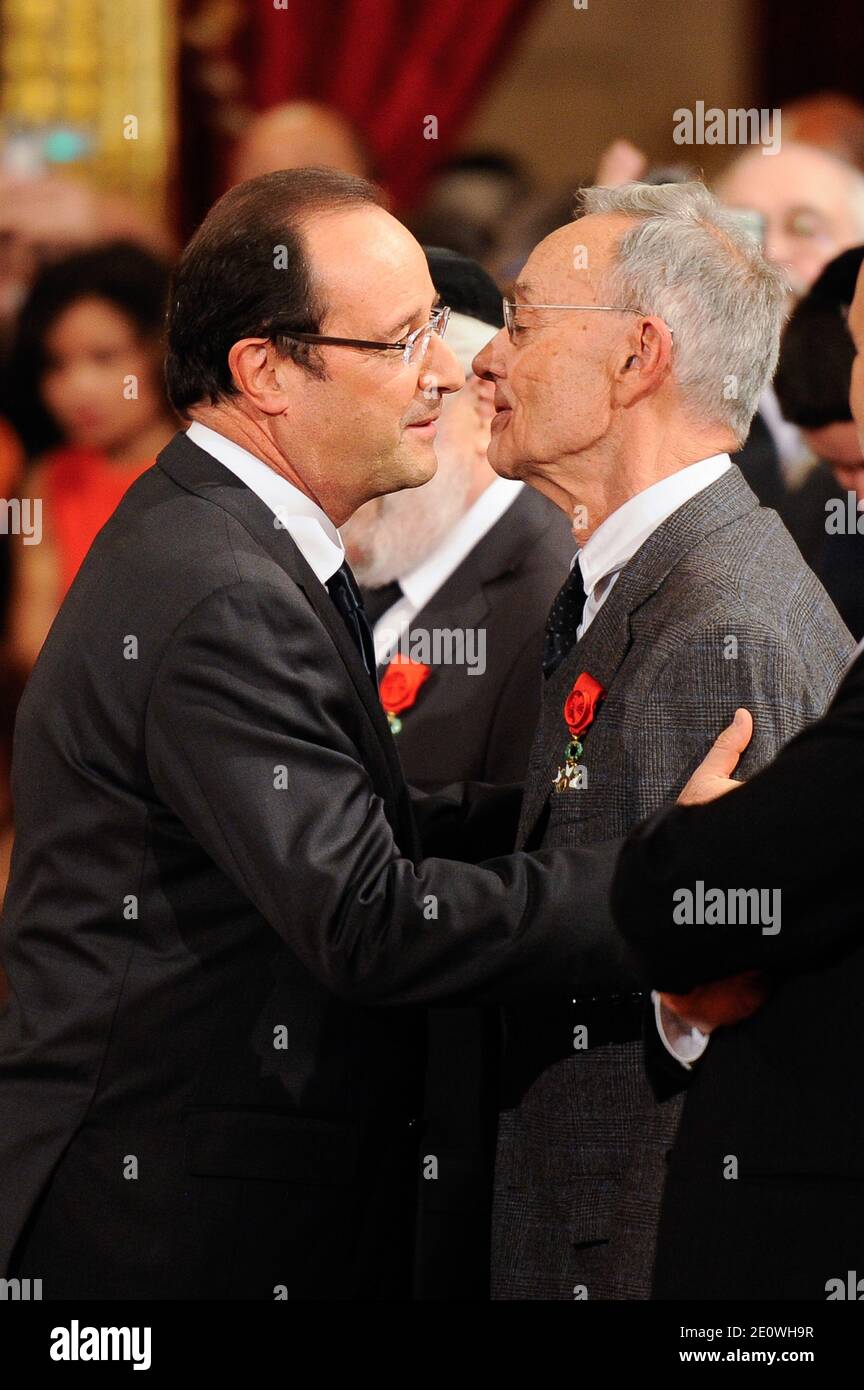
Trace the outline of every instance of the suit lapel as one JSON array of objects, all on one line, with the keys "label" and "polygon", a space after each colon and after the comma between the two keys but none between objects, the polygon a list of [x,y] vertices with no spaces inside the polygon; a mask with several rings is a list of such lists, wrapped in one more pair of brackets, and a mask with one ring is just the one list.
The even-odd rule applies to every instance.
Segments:
[{"label": "suit lapel", "polygon": [[391,731],[381,708],[376,689],[369,677],[357,650],[325,587],[319,580],[286,530],[275,524],[275,517],[266,505],[242,480],[187,438],[186,433],[179,433],[170,441],[157,460],[157,465],[184,489],[209,498],[244,526],[296,584],[312,607],[337,650],[358,698],[367,716],[396,797],[401,801],[404,794],[404,778]]},{"label": "suit lapel", "polygon": [[[619,575],[609,595],[587,631],[545,685],[540,720],[532,751],[519,829],[519,844],[526,843],[550,795],[553,779],[562,762],[569,735],[563,714],[564,702],[578,676],[585,671],[599,681],[608,695],[633,643],[631,620],[636,611],[658,590],[688,551],[706,536],[730,524],[760,505],[735,465],[717,480],[683,505],[652,533]],[[602,705],[595,720],[599,724],[603,716]]]}]

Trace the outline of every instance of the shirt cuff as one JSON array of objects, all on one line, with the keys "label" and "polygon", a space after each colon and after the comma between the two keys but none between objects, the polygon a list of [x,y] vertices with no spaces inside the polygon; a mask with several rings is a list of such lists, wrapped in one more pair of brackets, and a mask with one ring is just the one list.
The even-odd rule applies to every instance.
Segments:
[{"label": "shirt cuff", "polygon": [[658,992],[652,991],[651,996],[654,1007],[656,1026],[664,1047],[685,1069],[690,1070],[694,1062],[702,1056],[708,1046],[709,1035],[702,1033],[697,1027],[689,1027],[664,1005]]}]

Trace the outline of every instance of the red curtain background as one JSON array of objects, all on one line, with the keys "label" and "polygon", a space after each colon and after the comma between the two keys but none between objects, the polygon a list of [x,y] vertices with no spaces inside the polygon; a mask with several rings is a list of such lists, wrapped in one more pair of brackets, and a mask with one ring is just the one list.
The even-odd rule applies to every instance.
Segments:
[{"label": "red curtain background", "polygon": [[[221,56],[209,45],[206,72],[200,54],[186,45],[181,50],[180,84],[181,166],[178,192],[184,233],[195,225],[218,192],[227,144],[211,108],[219,102],[218,85],[208,80],[219,62],[242,78],[244,103],[257,111],[293,99],[312,99],[332,105],[357,125],[374,157],[376,178],[391,192],[397,210],[405,211],[418,201],[433,168],[451,153],[469,114],[513,44],[537,0],[353,0],[283,0],[287,8],[275,8],[273,0],[245,0],[242,27],[226,30]],[[187,26],[206,33],[208,0],[185,0]],[[424,139],[424,117],[436,117],[438,139]],[[232,101],[238,96],[227,77],[223,84]]]}]

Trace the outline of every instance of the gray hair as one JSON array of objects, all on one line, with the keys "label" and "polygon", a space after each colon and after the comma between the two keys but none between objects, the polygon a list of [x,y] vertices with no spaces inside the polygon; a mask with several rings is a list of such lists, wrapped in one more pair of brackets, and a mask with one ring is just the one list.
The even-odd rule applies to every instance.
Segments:
[{"label": "gray hair", "polygon": [[654,185],[640,183],[583,189],[580,198],[582,213],[626,215],[637,222],[620,237],[611,267],[602,275],[602,294],[609,303],[635,306],[666,321],[673,334],[673,371],[686,409],[700,420],[730,427],[739,444],[746,438],[759,398],[775,373],[788,286],[782,272],[767,262],[758,244],[733,213],[725,209],[700,181]]}]

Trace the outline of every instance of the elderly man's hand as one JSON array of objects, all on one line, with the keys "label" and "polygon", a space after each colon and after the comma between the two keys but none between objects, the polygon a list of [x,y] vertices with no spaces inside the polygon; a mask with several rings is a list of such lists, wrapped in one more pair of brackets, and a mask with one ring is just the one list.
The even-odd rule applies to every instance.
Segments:
[{"label": "elderly man's hand", "polygon": [[698,804],[710,801],[739,787],[742,783],[730,777],[752,736],[753,721],[749,711],[740,707],[736,712],[733,723],[725,728],[717,738],[703,761],[693,774],[679,796],[678,803],[683,805]]},{"label": "elderly man's hand", "polygon": [[760,972],[752,970],[698,987],[684,995],[660,993],[661,1003],[688,1027],[695,1027],[705,1034],[710,1034],[717,1028],[737,1023],[749,1017],[759,1009],[766,999],[769,990]]}]

